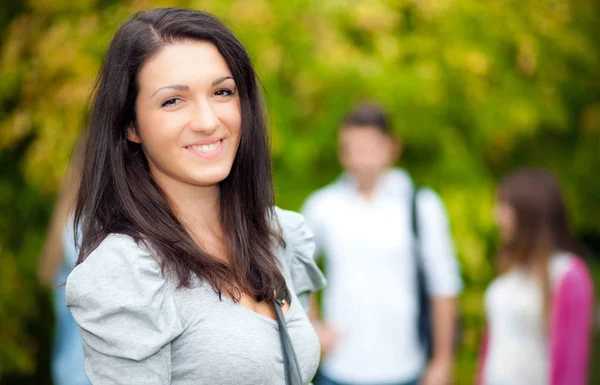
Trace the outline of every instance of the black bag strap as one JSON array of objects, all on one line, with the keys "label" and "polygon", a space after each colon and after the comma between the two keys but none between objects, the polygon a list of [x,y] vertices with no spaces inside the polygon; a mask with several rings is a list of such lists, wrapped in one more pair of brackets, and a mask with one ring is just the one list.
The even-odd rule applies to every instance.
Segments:
[{"label": "black bag strap", "polygon": [[[419,235],[419,221],[417,209],[417,199],[419,191],[419,187],[415,185],[413,188],[411,199],[411,220],[412,232],[415,240],[415,244],[414,246],[415,250],[415,255],[420,254]],[[417,260],[421,260],[418,257]]]},{"label": "black bag strap", "polygon": [[284,315],[281,309],[287,297],[291,305],[291,301],[286,291],[281,294],[279,298],[273,302],[277,315],[278,326],[282,349],[283,356],[286,385],[303,385],[300,369],[290,336],[289,336]]},{"label": "black bag strap", "polygon": [[[431,359],[433,351],[433,338],[431,312],[431,299],[426,286],[426,277],[421,244],[419,234],[419,217],[417,207],[418,194],[420,190],[415,184],[411,200],[411,216],[412,228],[414,239],[414,252],[416,263],[416,273],[417,281],[419,313],[418,326],[419,337],[427,358]],[[461,342],[462,328],[459,314],[456,321],[454,339],[454,350],[457,351]]]},{"label": "black bag strap", "polygon": [[418,326],[418,333],[422,345],[428,358],[431,356],[432,350],[431,319],[430,316],[430,300],[428,291],[426,285],[426,278],[422,250],[422,246],[420,242],[419,217],[418,212],[418,197],[420,189],[417,185],[414,185],[411,200],[411,224],[414,241],[413,244],[413,252],[415,260],[417,290],[419,311]]}]

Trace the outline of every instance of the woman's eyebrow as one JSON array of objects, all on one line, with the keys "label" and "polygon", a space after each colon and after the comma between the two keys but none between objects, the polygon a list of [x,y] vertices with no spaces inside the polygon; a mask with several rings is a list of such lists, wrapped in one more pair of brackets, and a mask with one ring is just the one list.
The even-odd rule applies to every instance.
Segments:
[{"label": "woman's eyebrow", "polygon": [[152,95],[153,96],[160,91],[164,89],[174,89],[180,91],[189,91],[189,87],[185,85],[180,84],[176,84],[174,85],[170,85],[162,87],[155,91]]},{"label": "woman's eyebrow", "polygon": [[[180,91],[189,91],[189,87],[187,85],[179,84],[173,84],[175,85],[170,85],[162,87],[155,91],[152,95],[153,96],[160,91],[166,89],[174,89]],[[232,76],[223,76],[214,80],[211,85],[213,87],[224,82],[225,81],[229,79],[234,80]]]},{"label": "woman's eyebrow", "polygon": [[220,77],[213,81],[212,84],[213,87],[224,82],[224,81],[229,79],[234,80],[232,76],[222,76],[224,77]]}]

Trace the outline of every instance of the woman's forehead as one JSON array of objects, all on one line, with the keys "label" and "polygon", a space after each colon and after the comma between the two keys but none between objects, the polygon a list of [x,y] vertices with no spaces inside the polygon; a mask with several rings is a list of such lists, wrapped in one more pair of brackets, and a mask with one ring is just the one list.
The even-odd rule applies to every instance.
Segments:
[{"label": "woman's forehead", "polygon": [[158,88],[174,84],[183,84],[189,87],[196,85],[211,85],[215,78],[232,75],[227,63],[214,44],[206,41],[185,41],[180,43],[168,44],[142,66],[138,75],[140,87],[152,92],[152,88]]}]

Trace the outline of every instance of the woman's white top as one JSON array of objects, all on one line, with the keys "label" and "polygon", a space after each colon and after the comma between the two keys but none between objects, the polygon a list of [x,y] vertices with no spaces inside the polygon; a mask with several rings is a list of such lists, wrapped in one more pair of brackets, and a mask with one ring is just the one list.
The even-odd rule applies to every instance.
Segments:
[{"label": "woman's white top", "polygon": [[[488,288],[485,294],[485,305],[488,323],[489,343],[487,357],[483,375],[485,385],[549,385],[549,379],[549,322],[543,324],[543,299],[541,283],[537,277],[520,269],[515,268],[495,279]],[[568,270],[572,255],[565,253],[557,253],[550,260],[549,269],[551,288],[557,283],[562,275]]]}]

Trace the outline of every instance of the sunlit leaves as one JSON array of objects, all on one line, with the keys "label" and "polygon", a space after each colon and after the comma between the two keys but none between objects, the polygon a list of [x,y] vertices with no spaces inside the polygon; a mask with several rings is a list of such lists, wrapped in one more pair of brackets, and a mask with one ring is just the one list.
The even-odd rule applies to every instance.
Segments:
[{"label": "sunlit leaves", "polygon": [[[336,154],[336,134],[340,120],[353,103],[362,99],[380,100],[392,114],[395,133],[404,140],[403,165],[411,170],[416,180],[439,190],[447,206],[467,286],[464,312],[480,323],[482,311],[480,290],[493,275],[492,259],[496,238],[492,217],[495,183],[502,174],[526,163],[550,167],[562,180],[577,230],[597,233],[600,223],[600,182],[593,167],[600,162],[600,48],[597,37],[599,7],[593,0],[564,1],[548,0],[437,0],[203,0],[57,1],[29,0],[29,10],[8,25],[0,52],[0,154],[17,150],[19,163],[3,167],[17,173],[21,184],[0,183],[0,196],[6,203],[31,193],[30,203],[59,189],[74,144],[85,121],[89,92],[112,33],[135,11],[160,5],[199,8],[216,14],[242,40],[255,64],[264,87],[271,122],[274,166],[279,205],[297,210],[309,193],[334,179],[339,172]],[[0,321],[0,330],[9,330],[0,345],[0,363],[10,362],[13,370],[32,370],[34,348],[11,349],[27,338],[25,331]],[[18,244],[1,246],[0,271],[15,272],[14,282],[21,282],[19,266],[35,267],[36,252]],[[2,218],[19,218],[15,215],[0,217],[0,225],[11,239],[25,233],[25,226],[13,225]],[[7,299],[9,287],[0,285],[0,315],[8,311]],[[477,329],[466,332],[468,349],[475,350]],[[34,234],[44,233],[45,221],[29,221]],[[34,310],[25,308],[19,317],[30,318]],[[27,243],[29,235],[18,238]]]}]

